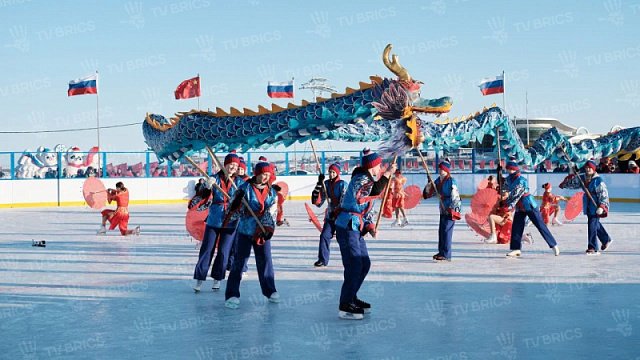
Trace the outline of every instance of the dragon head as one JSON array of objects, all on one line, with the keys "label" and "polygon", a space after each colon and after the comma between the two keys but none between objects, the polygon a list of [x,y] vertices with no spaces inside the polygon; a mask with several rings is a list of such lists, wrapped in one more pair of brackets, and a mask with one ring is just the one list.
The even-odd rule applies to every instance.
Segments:
[{"label": "dragon head", "polygon": [[382,60],[386,67],[398,77],[398,82],[408,95],[408,101],[412,111],[416,112],[432,114],[438,114],[448,113],[452,105],[451,97],[444,97],[436,99],[424,99],[420,97],[421,86],[423,82],[413,79],[406,69],[400,64],[398,56],[394,54],[390,56],[392,45],[390,43],[384,48]]},{"label": "dragon head", "polygon": [[408,72],[399,62],[398,56],[394,54],[390,56],[392,45],[388,43],[383,52],[383,62],[388,69],[398,76],[398,80],[392,83],[383,93],[379,102],[374,102],[373,106],[378,110],[378,114],[381,118],[389,120],[399,119],[404,120],[398,123],[398,128],[395,135],[385,142],[380,149],[383,153],[398,155],[418,146],[424,142],[425,138],[421,131],[421,120],[416,113],[439,114],[449,112],[452,104],[449,96],[437,99],[421,99],[420,94],[422,82],[412,79]]}]

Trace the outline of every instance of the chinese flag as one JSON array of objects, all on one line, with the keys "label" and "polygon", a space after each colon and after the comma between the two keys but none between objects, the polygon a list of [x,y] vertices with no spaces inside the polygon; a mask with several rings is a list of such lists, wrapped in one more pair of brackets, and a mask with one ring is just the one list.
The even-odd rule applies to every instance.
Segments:
[{"label": "chinese flag", "polygon": [[186,99],[196,97],[200,97],[201,93],[200,88],[200,81],[199,76],[184,81],[179,84],[175,91],[175,99]]}]

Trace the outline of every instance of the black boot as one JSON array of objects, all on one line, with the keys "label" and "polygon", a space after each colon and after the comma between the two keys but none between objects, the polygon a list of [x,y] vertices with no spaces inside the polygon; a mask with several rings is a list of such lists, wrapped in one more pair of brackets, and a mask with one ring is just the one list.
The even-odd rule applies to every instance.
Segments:
[{"label": "black boot", "polygon": [[339,306],[339,317],[343,319],[354,320],[362,320],[364,317],[364,310],[356,305],[352,303],[341,303]]},{"label": "black boot", "polygon": [[371,312],[371,305],[368,303],[356,297],[354,304],[358,307],[362,308],[365,314],[367,314]]}]

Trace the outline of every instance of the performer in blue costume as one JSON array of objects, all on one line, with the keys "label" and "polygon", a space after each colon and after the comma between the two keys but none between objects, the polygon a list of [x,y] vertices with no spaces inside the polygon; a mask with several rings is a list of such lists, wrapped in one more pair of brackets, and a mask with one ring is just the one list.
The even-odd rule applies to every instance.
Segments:
[{"label": "performer in blue costume", "polygon": [[194,277],[197,281],[194,287],[194,292],[199,292],[213,258],[216,245],[218,249],[211,272],[213,280],[213,290],[219,290],[221,281],[225,278],[226,267],[234,241],[237,222],[223,223],[224,214],[230,201],[218,188],[223,190],[232,198],[236,189],[232,186],[232,181],[238,186],[245,182],[235,176],[240,160],[238,156],[232,152],[227,155],[224,160],[224,166],[229,177],[225,176],[225,171],[221,170],[209,178],[206,183],[206,188],[211,190],[209,213],[207,217],[203,242],[200,248],[198,261],[195,268]]},{"label": "performer in blue costume", "polygon": [[[368,234],[376,236],[375,224],[370,213],[373,204],[373,200],[383,193],[390,178],[396,169],[396,164],[392,164],[382,177],[380,167],[382,160],[379,155],[364,148],[361,161],[361,166],[354,169],[351,180],[343,197],[339,214],[336,221],[336,235],[340,248],[344,270],[344,280],[341,290],[339,310],[339,318],[350,319],[362,320],[364,314],[371,311],[371,305],[357,297],[357,293],[368,273],[371,264],[364,236]],[[376,182],[374,178],[379,178]]]},{"label": "performer in blue costume", "polygon": [[325,201],[328,205],[325,212],[324,223],[320,236],[318,259],[314,264],[315,268],[329,265],[330,251],[330,242],[335,233],[336,229],[335,221],[338,214],[341,201],[344,194],[347,188],[347,183],[340,179],[340,166],[334,163],[329,168],[329,179],[324,181],[324,174],[320,174],[316,185],[312,193],[312,203],[321,208]]},{"label": "performer in blue costume", "polygon": [[[246,174],[247,170],[247,165],[243,157],[239,157],[240,162],[238,168],[236,176],[243,180],[245,182],[251,178]],[[227,265],[227,271],[230,271],[234,261],[237,244],[237,231],[234,239],[233,246],[232,246]],[[248,269],[248,265],[249,264],[245,263],[243,269],[243,276],[247,274]]]},{"label": "performer in blue costume", "polygon": [[[438,245],[438,253],[433,256],[434,261],[451,261],[451,256],[452,238],[454,226],[456,221],[461,219],[461,200],[455,179],[450,175],[451,169],[451,165],[448,161],[444,161],[439,164],[439,176],[434,182],[441,201],[439,227],[438,236],[439,240]],[[431,183],[428,183],[423,190],[423,198],[427,199],[437,194]]]},{"label": "performer in blue costume", "polygon": [[[276,303],[281,300],[275,286],[274,271],[271,254],[271,238],[274,232],[277,207],[277,199],[275,190],[270,185],[273,168],[268,162],[258,162],[255,167],[253,177],[239,188],[235,195],[225,219],[225,222],[239,221],[236,253],[225,291],[226,307],[234,309],[239,307],[240,301],[240,284],[242,277],[242,270],[251,253],[252,247],[255,255],[256,267],[262,293],[271,302]],[[262,226],[258,225],[256,219],[246,207],[248,204]]]},{"label": "performer in blue costume", "polygon": [[[598,248],[598,238],[601,243],[600,250],[604,251],[609,248],[612,240],[603,226],[600,222],[600,218],[607,217],[609,210],[609,200],[607,186],[596,171],[597,165],[594,160],[588,160],[584,166],[585,173],[578,176],[572,174],[565,178],[559,186],[560,188],[575,189],[581,188],[584,184],[586,190],[583,196],[583,211],[588,219],[588,247],[586,251],[586,255],[599,255]],[[593,201],[587,196],[587,190],[590,195]]]},{"label": "performer in blue costume", "polygon": [[509,194],[506,203],[509,210],[506,216],[511,217],[511,212],[515,210],[513,217],[512,230],[510,244],[510,252],[506,254],[509,257],[521,257],[522,237],[524,232],[526,216],[532,222],[557,257],[561,253],[556,241],[543,220],[534,197],[529,192],[527,179],[520,174],[520,170],[518,164],[514,161],[509,161],[506,166],[509,175],[505,178],[505,186]]}]

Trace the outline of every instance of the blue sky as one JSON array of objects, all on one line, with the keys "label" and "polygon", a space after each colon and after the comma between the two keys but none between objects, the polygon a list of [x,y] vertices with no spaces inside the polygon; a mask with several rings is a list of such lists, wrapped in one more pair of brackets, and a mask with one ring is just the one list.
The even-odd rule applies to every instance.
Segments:
[{"label": "blue sky", "polygon": [[[476,86],[482,78],[506,72],[507,108],[510,115],[525,116],[525,92],[529,92],[529,116],[555,117],[573,126],[585,126],[593,132],[606,132],[614,125],[635,126],[640,105],[640,2],[618,0],[573,2],[549,1],[523,2],[499,1],[378,1],[358,2],[337,1],[307,2],[251,0],[235,1],[191,0],[165,1],[50,1],[0,0],[0,58],[3,70],[0,79],[0,106],[3,116],[3,132],[95,127],[96,96],[92,95],[66,97],[68,81],[99,70],[100,122],[106,126],[143,121],[146,111],[167,115],[197,107],[196,99],[174,101],[173,90],[183,80],[200,73],[204,85],[200,108],[252,108],[273,103],[266,95],[266,81],[284,81],[294,76],[298,85],[314,76],[326,77],[339,91],[367,80],[370,75],[394,76],[381,63],[381,53],[386,43],[394,43],[394,51],[413,77],[423,81],[422,97],[452,96],[454,105],[450,116],[466,115],[492,103],[503,103],[500,95],[483,97]],[[0,134],[0,151],[18,151],[61,143],[87,149],[96,143],[95,131],[46,134]],[[101,130],[102,149],[109,151],[145,150],[140,126]],[[308,90],[296,90],[296,102],[312,96]],[[319,148],[340,147],[334,144],[319,144]],[[346,148],[359,149],[359,144],[349,144]]]}]

